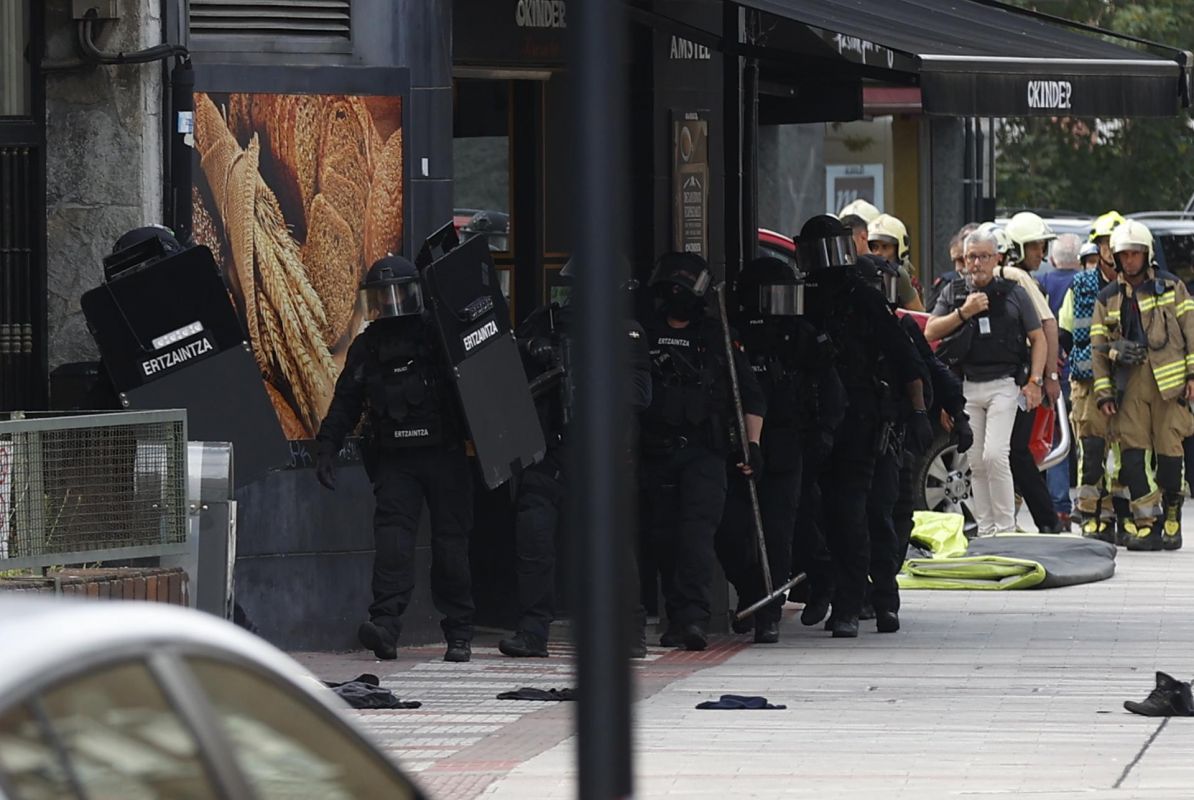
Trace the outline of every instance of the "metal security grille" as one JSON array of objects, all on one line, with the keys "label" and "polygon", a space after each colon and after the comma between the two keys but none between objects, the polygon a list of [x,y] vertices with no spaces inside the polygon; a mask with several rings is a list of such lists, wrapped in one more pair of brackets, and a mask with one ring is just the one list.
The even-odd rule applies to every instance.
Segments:
[{"label": "metal security grille", "polygon": [[190,31],[194,35],[320,38],[349,39],[351,34],[350,17],[350,0],[263,0],[259,2],[235,2],[231,0],[190,0]]},{"label": "metal security grille", "polygon": [[0,419],[0,562],[60,559],[59,563],[78,563],[80,554],[177,544],[186,542],[186,438],[185,411],[156,411],[21,419]]},{"label": "metal security grille", "polygon": [[40,283],[37,267],[39,250],[36,245],[40,229],[39,215],[42,205],[37,195],[39,161],[36,148],[29,146],[0,146],[0,410],[36,406],[41,394],[42,369],[34,349],[34,329],[36,321]]}]

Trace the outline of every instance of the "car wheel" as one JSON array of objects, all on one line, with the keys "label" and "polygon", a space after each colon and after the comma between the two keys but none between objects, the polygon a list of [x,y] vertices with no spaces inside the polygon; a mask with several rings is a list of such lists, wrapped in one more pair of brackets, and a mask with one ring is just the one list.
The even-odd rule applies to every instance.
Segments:
[{"label": "car wheel", "polygon": [[972,474],[967,453],[959,453],[952,436],[941,434],[934,441],[917,466],[916,479],[918,509],[931,511],[962,514],[966,521],[966,534],[971,537],[977,530],[973,511]]}]

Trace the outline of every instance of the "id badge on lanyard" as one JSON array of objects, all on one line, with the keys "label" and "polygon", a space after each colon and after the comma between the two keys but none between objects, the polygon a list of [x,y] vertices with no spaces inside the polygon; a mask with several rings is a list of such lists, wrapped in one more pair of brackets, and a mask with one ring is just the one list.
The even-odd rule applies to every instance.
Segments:
[{"label": "id badge on lanyard", "polygon": [[980,335],[986,336],[991,334],[991,322],[989,317],[985,316],[979,318],[978,323],[978,328]]}]

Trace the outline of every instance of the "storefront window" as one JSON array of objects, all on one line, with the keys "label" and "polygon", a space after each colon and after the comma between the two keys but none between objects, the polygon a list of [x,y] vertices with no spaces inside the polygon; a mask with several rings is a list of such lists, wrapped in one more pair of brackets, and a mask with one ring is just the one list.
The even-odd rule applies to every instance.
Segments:
[{"label": "storefront window", "polygon": [[29,28],[29,15],[28,0],[0,0],[0,117],[27,116],[31,115],[30,71],[26,58]]},{"label": "storefront window", "polygon": [[484,236],[492,252],[507,252],[511,251],[510,232],[510,141],[509,132],[510,90],[508,81],[460,79],[456,82],[453,149],[454,167],[454,210],[455,222],[462,239]]}]

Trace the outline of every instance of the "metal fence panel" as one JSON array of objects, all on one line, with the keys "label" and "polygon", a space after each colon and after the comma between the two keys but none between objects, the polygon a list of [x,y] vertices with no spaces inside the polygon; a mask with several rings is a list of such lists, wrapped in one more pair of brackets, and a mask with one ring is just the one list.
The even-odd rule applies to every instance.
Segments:
[{"label": "metal fence panel", "polygon": [[187,540],[185,411],[177,410],[30,418],[0,416],[0,559],[34,559],[60,554],[180,544]]}]

